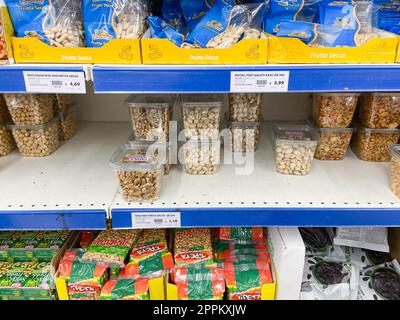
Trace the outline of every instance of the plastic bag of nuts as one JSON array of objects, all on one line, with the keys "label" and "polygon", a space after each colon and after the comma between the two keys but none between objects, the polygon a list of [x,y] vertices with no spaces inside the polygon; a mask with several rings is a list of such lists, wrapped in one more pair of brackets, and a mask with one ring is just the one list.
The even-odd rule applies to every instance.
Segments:
[{"label": "plastic bag of nuts", "polygon": [[119,148],[114,154],[110,160],[110,164],[114,171],[116,171],[121,194],[126,201],[134,201],[138,202],[147,201],[154,201],[159,197],[161,186],[161,182],[164,171],[163,166],[158,163],[158,158],[147,151],[144,153],[142,148],[134,147],[128,144]]},{"label": "plastic bag of nuts", "polygon": [[390,145],[391,161],[391,189],[394,194],[398,197],[400,198],[400,145],[392,145],[391,147]]},{"label": "plastic bag of nuts", "polygon": [[320,139],[317,146],[315,153],[315,158],[321,160],[343,160],[345,156],[350,143],[353,132],[353,128],[319,128]]},{"label": "plastic bag of nuts", "polygon": [[3,124],[7,122],[11,119],[9,112],[8,112],[6,104],[3,96],[1,94],[0,96],[0,124]]},{"label": "plastic bag of nuts", "polygon": [[55,96],[50,94],[4,94],[5,100],[13,121],[17,125],[40,125],[48,123],[54,116],[53,107],[55,99]]},{"label": "plastic bag of nuts", "polygon": [[60,113],[59,132],[59,140],[62,141],[69,140],[75,135],[77,127],[77,107],[76,105],[70,108],[70,109]]},{"label": "plastic bag of nuts", "polygon": [[47,123],[43,125],[10,125],[14,139],[20,152],[23,156],[32,157],[42,157],[47,156],[51,154],[58,149],[59,142],[58,129],[59,115]]},{"label": "plastic bag of nuts", "polygon": [[345,128],[350,126],[353,118],[360,94],[354,93],[317,93],[313,95],[313,116],[316,126],[323,128]]},{"label": "plastic bag of nuts", "polygon": [[397,143],[400,137],[400,130],[396,129],[371,129],[363,127],[357,127],[352,143],[352,149],[359,159],[366,161],[383,162],[390,161],[390,157],[389,146]]},{"label": "plastic bag of nuts", "polygon": [[400,124],[400,93],[370,93],[362,97],[361,100],[359,112],[359,120],[362,125],[369,128],[397,128]]},{"label": "plastic bag of nuts", "polygon": [[14,140],[10,129],[5,125],[0,124],[0,157],[8,155],[16,149],[16,145]]},{"label": "plastic bag of nuts", "polygon": [[233,94],[229,94],[229,121],[245,122],[249,122],[258,121],[260,117],[262,104],[262,94],[256,93],[237,93]]},{"label": "plastic bag of nuts", "polygon": [[220,140],[212,141],[199,141],[194,140],[185,142],[180,151],[183,153],[183,160],[184,170],[187,174],[198,175],[211,175],[216,173],[219,167],[220,161]]},{"label": "plastic bag of nuts", "polygon": [[183,108],[183,125],[186,139],[209,140],[217,140],[219,136],[220,121],[222,105],[222,97],[214,94],[196,94],[194,95],[183,95],[181,98],[181,105]]},{"label": "plastic bag of nuts", "polygon": [[147,141],[168,140],[169,134],[169,128],[170,114],[171,116],[175,96],[161,95],[132,95],[125,101],[129,108],[131,117],[133,132],[137,140]]},{"label": "plastic bag of nuts", "polygon": [[260,130],[260,122],[231,122],[229,126],[229,139],[231,147],[231,152],[253,152],[257,150],[259,142]]},{"label": "plastic bag of nuts", "polygon": [[72,99],[72,95],[68,94],[56,94],[56,98],[54,106],[54,111],[55,113],[60,112],[65,112],[69,110],[70,108],[74,106],[73,100]]},{"label": "plastic bag of nuts", "polygon": [[319,139],[317,131],[312,127],[308,125],[280,124],[278,123],[273,125],[273,133],[275,142],[276,171],[282,174],[297,175],[307,175],[310,171],[312,162],[317,144]]}]

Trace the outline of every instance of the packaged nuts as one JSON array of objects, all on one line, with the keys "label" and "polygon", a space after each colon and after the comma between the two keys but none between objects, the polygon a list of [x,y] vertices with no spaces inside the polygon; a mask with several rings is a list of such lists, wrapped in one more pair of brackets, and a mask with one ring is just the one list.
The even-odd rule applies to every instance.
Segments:
[{"label": "packaged nuts", "polygon": [[18,148],[20,152],[23,156],[32,157],[42,157],[47,156],[51,154],[57,150],[59,144],[58,127],[59,117],[55,117],[49,122],[43,125],[28,125],[24,126],[18,125],[10,125],[10,127]]},{"label": "packaged nuts", "polygon": [[181,149],[183,152],[183,159],[184,169],[187,174],[198,175],[211,175],[216,173],[219,167],[220,161],[220,140],[212,141],[188,141],[183,145]]},{"label": "packaged nuts", "polygon": [[390,157],[389,146],[398,142],[400,135],[400,130],[394,129],[371,129],[363,127],[356,128],[357,129],[352,142],[352,147],[354,152],[361,160],[368,161],[383,162],[390,161]]},{"label": "packaged nuts", "polygon": [[370,93],[362,97],[360,106],[359,115],[359,120],[362,125],[369,128],[397,128],[400,124],[400,94],[396,93]]},{"label": "packaged nuts", "polygon": [[56,100],[54,106],[55,106],[54,111],[55,113],[60,112],[65,112],[69,110],[73,105],[72,95],[68,94],[56,94]]},{"label": "packaged nuts", "polygon": [[220,96],[211,94],[206,95],[198,94],[193,95],[185,95],[181,97],[181,105],[183,108],[183,125],[186,139],[207,140],[217,140],[219,136],[220,121],[222,105],[222,99]]},{"label": "packaged nuts", "polygon": [[317,144],[319,139],[318,134],[314,128],[308,125],[274,124],[273,129],[275,144],[276,170],[281,174],[298,175],[307,175],[310,171],[312,162]]},{"label": "packaged nuts", "polygon": [[316,126],[323,128],[346,128],[350,126],[358,102],[359,94],[353,93],[317,93],[313,95],[313,116]]},{"label": "packaged nuts", "polygon": [[0,157],[8,155],[16,149],[16,145],[12,135],[11,130],[6,127],[8,126],[2,125],[0,123]]},{"label": "packaged nuts", "polygon": [[64,141],[70,139],[75,135],[77,127],[77,106],[76,106],[69,108],[71,109],[60,113],[59,132],[59,137],[60,141]]},{"label": "packaged nuts", "polygon": [[4,98],[1,94],[0,96],[0,124],[3,124],[9,121],[10,120],[10,116],[8,111],[7,108]]},{"label": "packaged nuts", "polygon": [[229,121],[246,122],[251,122],[258,121],[260,117],[262,104],[262,94],[256,93],[240,93],[236,94],[229,94]]},{"label": "packaged nuts", "polygon": [[229,126],[229,139],[231,147],[231,152],[252,152],[256,151],[259,143],[260,129],[260,122],[231,122]]},{"label": "packaged nuts", "polygon": [[157,156],[152,155],[150,151],[143,152],[143,148],[133,147],[130,145],[124,145],[115,152],[110,161],[112,168],[116,171],[121,193],[123,197],[126,201],[134,201],[138,202],[145,201],[153,201],[159,198],[162,177],[164,173],[163,166],[158,163]]},{"label": "packaged nuts", "polygon": [[391,189],[394,194],[398,197],[400,198],[400,145],[392,145],[391,147],[390,145],[391,159]]},{"label": "packaged nuts", "polygon": [[55,99],[55,95],[45,94],[4,94],[4,97],[13,121],[17,125],[40,125],[48,123],[52,119],[54,115],[53,111],[53,107]]},{"label": "packaged nuts", "polygon": [[137,140],[145,141],[168,140],[169,134],[169,125],[171,110],[173,108],[174,96],[162,95],[133,95],[128,98],[126,102],[130,110],[133,132]]},{"label": "packaged nuts", "polygon": [[315,152],[315,158],[321,160],[343,160],[345,156],[350,143],[353,132],[353,128],[319,128],[320,139]]}]

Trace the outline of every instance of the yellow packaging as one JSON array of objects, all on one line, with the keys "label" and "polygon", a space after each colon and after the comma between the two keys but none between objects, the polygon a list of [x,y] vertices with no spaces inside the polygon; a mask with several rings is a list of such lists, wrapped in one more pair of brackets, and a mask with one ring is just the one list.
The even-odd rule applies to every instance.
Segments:
[{"label": "yellow packaging", "polygon": [[93,48],[81,47],[77,48],[57,47],[50,46],[41,41],[36,38],[21,38],[13,37],[12,42],[16,63],[60,63],[83,64],[141,64],[140,40],[136,39],[114,39],[100,48]]},{"label": "yellow packaging", "polygon": [[400,63],[400,46],[399,44],[396,57],[396,61],[394,62]]},{"label": "yellow packaging", "polygon": [[268,39],[245,39],[241,41],[229,48],[223,49],[211,49],[213,48],[201,49],[197,48],[195,49],[179,48],[167,39],[159,39],[143,38],[141,41],[143,64],[203,64],[207,65],[212,64],[265,64],[267,60]]},{"label": "yellow packaging", "polygon": [[9,14],[8,10],[3,0],[0,0],[0,64],[10,64],[14,63],[13,52],[12,47],[11,40],[14,34],[14,30]]},{"label": "yellow packaging", "polygon": [[370,40],[362,46],[356,47],[337,47],[333,48],[323,47],[311,47],[307,45],[300,40],[295,38],[281,38],[269,35],[268,58],[268,63],[272,64],[289,63],[330,63],[334,64],[339,63],[392,63],[395,61],[399,38],[378,38]]}]

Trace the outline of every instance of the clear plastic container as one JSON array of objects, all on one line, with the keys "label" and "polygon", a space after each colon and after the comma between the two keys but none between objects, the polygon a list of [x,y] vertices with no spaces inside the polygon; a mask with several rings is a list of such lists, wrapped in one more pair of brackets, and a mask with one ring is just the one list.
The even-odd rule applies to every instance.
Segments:
[{"label": "clear plastic container", "polygon": [[77,117],[78,119],[77,105],[74,105],[64,112],[60,112],[59,133],[59,137],[60,141],[63,141],[71,139],[76,133],[77,127]]},{"label": "clear plastic container", "polygon": [[350,126],[356,109],[360,94],[356,93],[315,93],[313,96],[313,117],[316,126],[322,128],[346,128]]},{"label": "clear plastic container", "polygon": [[400,130],[396,129],[371,129],[360,126],[356,128],[356,129],[352,143],[352,149],[359,159],[366,161],[381,162],[385,162],[390,161],[390,157],[389,146],[397,143],[400,137]]},{"label": "clear plastic container", "polygon": [[180,103],[183,108],[183,125],[186,139],[207,140],[217,140],[219,136],[220,123],[221,119],[221,113],[223,101],[221,95],[211,94],[196,94],[192,95],[183,95],[180,99]]},{"label": "clear plastic container", "polygon": [[391,162],[391,189],[394,194],[398,197],[400,198],[400,145],[396,144],[390,146]]},{"label": "clear plastic container", "polygon": [[8,155],[16,149],[16,145],[14,140],[10,129],[5,125],[0,124],[0,157]]},{"label": "clear plastic container", "polygon": [[370,93],[363,96],[361,100],[359,111],[359,120],[362,125],[369,128],[397,128],[400,124],[400,93]]},{"label": "clear plastic container", "polygon": [[169,134],[169,123],[175,97],[174,95],[131,95],[126,101],[130,111],[133,132],[138,140],[145,141],[168,140]]},{"label": "clear plastic container", "polygon": [[1,94],[0,97],[0,124],[4,124],[10,121],[11,118],[9,112],[8,112],[4,97]]},{"label": "clear plastic container", "polygon": [[308,125],[282,124],[277,123],[273,125],[273,134],[275,147],[276,167],[278,173],[292,175],[307,175],[311,170],[311,166],[317,144],[319,139],[318,132],[312,126]]},{"label": "clear plastic container", "polygon": [[262,105],[262,94],[258,93],[237,93],[233,94],[229,94],[229,120],[236,122],[253,122],[257,121],[260,117]]},{"label": "clear plastic container", "polygon": [[183,157],[182,162],[184,166],[184,170],[187,174],[196,175],[210,175],[215,174],[218,170],[220,163],[220,140],[212,141],[197,141],[194,140],[185,142],[180,151],[183,152]]},{"label": "clear plastic container", "polygon": [[149,152],[143,151],[144,148],[132,146],[128,144],[119,148],[110,159],[110,164],[114,171],[116,172],[121,194],[126,201],[133,201],[137,202],[152,201],[158,199],[160,193],[162,176],[163,176],[163,166],[158,163],[158,159]]},{"label": "clear plastic container", "polygon": [[234,152],[244,152],[248,153],[256,151],[258,147],[260,134],[261,124],[260,122],[231,122],[229,126],[230,143],[231,151]]},{"label": "clear plastic container", "polygon": [[314,155],[316,159],[323,160],[344,160],[345,156],[350,143],[353,132],[353,128],[319,128],[319,132],[320,138]]},{"label": "clear plastic container", "polygon": [[47,94],[4,94],[5,100],[13,121],[17,125],[40,125],[45,124],[51,121],[54,116],[53,108],[55,101],[55,95]]},{"label": "clear plastic container", "polygon": [[131,146],[143,148],[143,152],[151,152],[152,155],[156,157],[159,164],[164,164],[164,175],[168,175],[171,169],[171,165],[169,156],[170,154],[170,145],[168,141],[140,141],[136,140],[135,136],[133,133],[128,137],[128,142]]},{"label": "clear plastic container", "polygon": [[60,112],[65,113],[63,112],[67,112],[70,108],[74,107],[73,99],[71,94],[56,94],[56,98],[54,106],[55,106],[54,111],[55,113]]},{"label": "clear plastic container", "polygon": [[11,130],[16,143],[19,150],[22,155],[28,157],[43,157],[47,156],[51,154],[57,150],[59,144],[58,127],[59,120],[59,116],[56,116],[49,122],[43,125],[10,125]]}]

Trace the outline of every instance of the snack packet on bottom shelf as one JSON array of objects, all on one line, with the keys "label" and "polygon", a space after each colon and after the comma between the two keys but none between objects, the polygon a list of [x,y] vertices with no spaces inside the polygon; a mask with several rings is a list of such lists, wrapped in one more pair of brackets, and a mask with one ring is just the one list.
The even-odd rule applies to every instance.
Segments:
[{"label": "snack packet on bottom shelf", "polygon": [[270,259],[270,255],[268,251],[267,243],[244,243],[246,244],[238,243],[233,243],[229,241],[217,240],[214,245],[214,254],[216,262],[227,260],[243,260],[249,257],[253,257],[255,259]]},{"label": "snack packet on bottom shelf", "polygon": [[125,278],[122,279],[110,280],[106,282],[106,283],[101,291],[101,300],[149,300],[149,293],[148,280],[144,278],[133,279]]},{"label": "snack packet on bottom shelf", "polygon": [[229,300],[261,300],[261,289],[264,284],[272,283],[273,281],[269,260],[252,260],[254,261],[249,261],[227,262],[223,263],[223,267],[226,280],[226,285],[228,289],[228,296]]},{"label": "snack packet on bottom shelf", "polygon": [[393,257],[388,253],[377,251],[369,250],[358,248],[351,248],[351,262],[355,265],[359,266],[361,273],[364,269],[393,261]]},{"label": "snack packet on bottom shelf", "polygon": [[262,242],[265,240],[264,233],[264,229],[261,227],[222,227],[218,229],[217,238],[221,240],[244,241]]},{"label": "snack packet on bottom shelf", "polygon": [[182,267],[174,268],[173,275],[174,281],[177,287],[178,300],[222,300],[225,290],[225,279],[223,270],[219,268],[202,268],[192,267],[186,268]]},{"label": "snack packet on bottom shelf", "polygon": [[213,264],[213,253],[211,235],[211,230],[207,228],[198,228],[194,229],[175,229],[174,250],[174,259],[176,266],[186,266],[199,264],[204,265],[209,265]]}]

